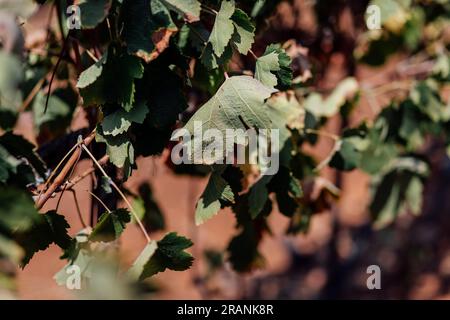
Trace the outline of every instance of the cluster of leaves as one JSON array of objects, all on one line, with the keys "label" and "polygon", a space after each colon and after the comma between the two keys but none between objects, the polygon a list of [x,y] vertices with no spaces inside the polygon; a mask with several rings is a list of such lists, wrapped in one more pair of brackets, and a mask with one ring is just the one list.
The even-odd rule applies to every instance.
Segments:
[{"label": "cluster of leaves", "polygon": [[[327,96],[292,86],[291,59],[280,44],[269,44],[258,58],[251,49],[258,31],[255,27],[272,9],[278,1],[191,0],[85,0],[80,3],[81,30],[61,30],[65,37],[60,57],[28,55],[25,69],[14,54],[0,51],[0,65],[3,72],[0,76],[0,127],[7,131],[0,136],[0,256],[25,265],[38,250],[43,250],[53,243],[62,248],[69,264],[55,276],[58,283],[66,284],[69,267],[77,265],[87,280],[95,271],[92,262],[98,254],[114,246],[131,219],[129,209],[106,210],[91,228],[86,228],[71,238],[67,232],[69,226],[64,218],[53,210],[41,215],[36,211],[29,191],[47,179],[50,174],[30,143],[11,132],[19,111],[31,106],[40,142],[65,134],[79,99],[85,110],[94,110],[96,143],[104,146],[110,162],[119,170],[123,182],[137,170],[136,157],[157,155],[170,146],[169,141],[172,131],[182,125],[192,133],[195,121],[201,121],[204,129],[216,129],[225,134],[227,129],[246,130],[279,129],[278,148],[270,151],[281,159],[277,174],[258,176],[260,168],[254,165],[212,165],[212,158],[203,163],[209,173],[209,180],[196,206],[195,223],[201,224],[212,218],[224,207],[231,207],[236,217],[238,233],[231,240],[227,249],[229,260],[236,271],[247,271],[263,265],[264,259],[258,249],[262,236],[272,233],[267,221],[275,202],[280,213],[291,219],[286,233],[307,232],[311,216],[330,207],[340,192],[333,184],[317,176],[318,169],[326,165],[341,171],[360,169],[373,176],[373,201],[370,207],[377,227],[391,223],[404,208],[419,214],[424,181],[430,169],[422,148],[427,135],[444,136],[450,146],[450,111],[440,97],[441,87],[449,81],[450,65],[445,45],[430,53],[437,61],[429,78],[415,83],[406,100],[392,102],[372,122],[345,129],[341,137],[335,137],[335,146],[331,155],[319,164],[303,150],[304,145],[317,143],[317,134],[328,119],[339,114],[345,118],[357,103],[361,88],[354,78],[346,78]],[[424,27],[437,30],[450,10],[446,1],[430,1],[431,10],[409,1],[373,1],[382,8],[384,29],[376,34],[369,32],[357,54],[364,63],[383,64],[388,55],[405,47],[412,52],[429,49],[439,35],[421,35]],[[184,250],[192,246],[191,240],[169,232],[162,240],[149,242],[125,276],[131,279],[142,280],[167,269],[181,271],[191,267],[194,258]],[[131,207],[149,231],[165,228],[161,212],[152,197],[150,186],[142,185]],[[229,62],[239,54],[254,57],[254,69],[250,72],[232,69]],[[85,49],[74,64],[67,52],[69,39],[76,39],[77,45]],[[190,100],[205,101],[192,116],[186,111]],[[196,144],[194,154],[205,152],[206,144]],[[53,83],[45,77],[56,64]],[[106,181],[104,190],[111,194],[110,182]]]}]

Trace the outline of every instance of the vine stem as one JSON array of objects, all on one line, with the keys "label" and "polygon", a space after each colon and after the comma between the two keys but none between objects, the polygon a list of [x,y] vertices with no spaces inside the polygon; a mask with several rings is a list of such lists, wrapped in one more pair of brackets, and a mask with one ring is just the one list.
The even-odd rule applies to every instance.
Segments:
[{"label": "vine stem", "polygon": [[50,199],[53,193],[64,183],[64,179],[70,171],[73,166],[76,162],[81,152],[81,148],[78,148],[81,143],[84,145],[89,145],[93,140],[95,136],[95,132],[90,133],[83,141],[79,142],[75,145],[69,151],[64,157],[53,171],[46,183],[44,187],[47,186],[52,177],[55,175],[58,169],[69,155],[71,154],[70,158],[50,186],[45,192],[42,196],[40,194],[37,202],[36,207],[38,210],[42,208],[46,202]]},{"label": "vine stem", "polygon": [[78,217],[83,228],[86,228],[87,226],[83,219],[81,211],[78,200],[75,190],[69,189],[71,190],[66,190],[73,195],[74,200],[77,212]]},{"label": "vine stem", "polygon": [[250,49],[249,48],[249,52],[254,59],[257,60],[258,58],[256,54]]},{"label": "vine stem", "polygon": [[98,168],[105,178],[107,178],[110,182],[113,187],[118,193],[125,202],[129,208],[131,213],[132,213],[139,226],[147,241],[147,242],[151,242],[151,239],[137,214],[133,208],[131,204],[123,193],[117,185],[109,176],[104,170],[100,164],[97,160],[89,150],[85,144],[81,144],[81,146],[86,152],[90,157],[94,163]]},{"label": "vine stem", "polygon": [[[97,167],[93,166],[85,171],[81,174],[77,176],[69,181],[68,180],[68,184],[66,188],[68,190],[72,189],[74,186],[94,172],[96,168]],[[101,158],[101,159],[97,161],[102,165],[106,164],[109,160],[109,156],[107,155]]]},{"label": "vine stem", "polygon": [[211,8],[204,4],[201,4],[202,8],[204,11],[214,15],[217,15],[218,13],[215,9]]},{"label": "vine stem", "polygon": [[31,102],[32,102],[34,98],[39,92],[43,85],[45,81],[45,77],[44,77],[39,80],[30,92],[26,99],[25,99],[18,112],[22,112],[26,110]]},{"label": "vine stem", "polygon": [[85,190],[93,197],[106,209],[108,213],[111,213],[111,211],[108,207],[99,197],[89,190]]}]

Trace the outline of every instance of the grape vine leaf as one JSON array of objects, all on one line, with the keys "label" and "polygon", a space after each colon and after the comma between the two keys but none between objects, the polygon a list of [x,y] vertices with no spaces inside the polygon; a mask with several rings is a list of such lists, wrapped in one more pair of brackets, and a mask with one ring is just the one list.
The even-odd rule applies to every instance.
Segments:
[{"label": "grape vine leaf", "polygon": [[128,271],[127,274],[130,278],[134,280],[138,280],[141,276],[143,274],[144,268],[156,251],[158,246],[156,241],[152,240],[147,244],[138,257],[134,262],[132,266]]},{"label": "grape vine leaf", "polygon": [[344,171],[349,171],[361,166],[361,162],[364,151],[368,149],[371,142],[367,136],[367,128],[365,124],[364,124],[358,128],[344,130],[341,140],[336,142],[335,147],[335,152],[330,159],[329,166],[336,169]]},{"label": "grape vine leaf", "polygon": [[25,255],[21,263],[22,267],[26,266],[36,252],[46,249],[53,243],[64,249],[68,248],[71,242],[71,238],[67,233],[70,226],[67,222],[64,216],[58,214],[56,211],[53,210],[46,213],[38,215],[38,219],[28,231],[24,232],[20,232],[15,236],[18,243],[25,249]]},{"label": "grape vine leaf", "polygon": [[0,228],[14,232],[20,232],[28,230],[40,219],[32,200],[27,193],[18,189],[10,187],[0,187],[0,202],[3,206],[0,206]]},{"label": "grape vine leaf", "polygon": [[225,49],[223,53],[220,57],[218,57],[214,54],[213,49],[211,43],[207,43],[202,52],[200,59],[204,66],[209,70],[218,69],[219,65],[223,65],[232,58],[233,51],[232,46],[228,44]]},{"label": "grape vine leaf", "polygon": [[163,3],[170,9],[176,12],[181,15],[190,23],[200,20],[201,3],[197,0],[159,0]]},{"label": "grape vine leaf", "polygon": [[134,164],[134,148],[129,138],[124,134],[116,135],[118,136],[105,135],[102,130],[101,126],[97,126],[96,135],[96,141],[100,143],[105,143],[107,148],[107,153],[110,157],[110,161],[116,166],[120,168],[126,167],[124,168],[128,170],[131,165]]},{"label": "grape vine leaf", "polygon": [[[224,82],[215,95],[198,110],[191,118],[184,127],[192,134],[194,133],[194,122],[198,121],[202,126],[202,130],[213,129],[217,129],[221,131],[226,138],[226,129],[241,129],[245,131],[249,128],[262,129],[270,129],[272,124],[265,105],[265,100],[271,96],[276,90],[266,87],[260,82],[249,76],[235,76],[229,78]],[[203,148],[205,147],[201,143],[193,144]],[[195,147],[194,154],[202,151]]]},{"label": "grape vine leaf", "polygon": [[265,202],[268,198],[269,194],[267,187],[267,185],[274,176],[264,175],[256,182],[252,185],[249,191],[248,203],[249,209],[249,213],[252,218],[256,218],[263,209],[265,204]]},{"label": "grape vine leaf", "polygon": [[302,130],[305,126],[305,109],[298,101],[294,94],[287,92],[280,92],[271,96],[266,103],[269,116],[273,123],[273,127],[279,129],[279,142],[280,164],[289,167],[293,153],[293,147],[292,130]]},{"label": "grape vine leaf", "polygon": [[79,8],[81,24],[82,28],[87,29],[93,29],[104,20],[107,16],[111,7],[112,0],[83,0],[79,2]]},{"label": "grape vine leaf", "polygon": [[190,268],[194,259],[191,255],[184,250],[192,246],[193,243],[188,239],[178,235],[174,232],[168,234],[155,245],[154,241],[150,242],[135,262],[129,272],[132,277],[137,277],[141,280],[143,280],[167,269],[178,271],[183,271]]},{"label": "grape vine leaf", "polygon": [[12,128],[16,120],[17,112],[22,102],[22,95],[20,90],[20,86],[24,78],[23,69],[20,61],[16,56],[9,54],[3,50],[0,53],[0,68],[2,71],[0,74],[0,127],[4,129]]},{"label": "grape vine leaf", "polygon": [[434,122],[444,121],[449,120],[444,117],[446,117],[444,105],[441,101],[439,93],[437,88],[434,88],[435,84],[431,81],[422,81],[417,84],[410,92],[410,97],[413,103],[425,114]]},{"label": "grape vine leaf", "polygon": [[282,89],[288,88],[292,82],[292,71],[290,67],[291,59],[281,47],[280,45],[274,44],[270,44],[266,49],[263,55],[256,60],[255,77],[257,79],[267,86],[272,88],[275,87]]},{"label": "grape vine leaf", "polygon": [[64,133],[71,122],[73,113],[77,105],[78,100],[78,96],[74,90],[70,87],[64,89],[60,88],[53,91],[49,98],[48,105],[52,106],[45,111],[46,95],[41,91],[37,94],[33,102],[32,107],[34,119],[34,124],[39,131],[49,130],[56,135]]},{"label": "grape vine leaf", "polygon": [[354,96],[357,92],[359,88],[358,82],[353,78],[347,78],[342,80],[333,91],[327,98],[323,98],[320,94],[316,93],[312,93],[306,98],[305,102],[305,106],[306,110],[313,114],[316,118],[324,117],[328,118],[336,114],[344,104],[349,98]]},{"label": "grape vine leaf", "polygon": [[220,10],[216,16],[215,22],[208,41],[211,43],[214,53],[219,57],[224,53],[225,49],[232,37],[234,31],[234,27],[233,22],[231,19],[235,11],[235,4],[234,0],[224,0],[221,4]]},{"label": "grape vine leaf", "polygon": [[112,241],[118,239],[123,232],[126,226],[131,220],[130,214],[128,210],[122,208],[109,212],[103,213],[100,217],[98,222],[93,229],[89,237],[90,240],[96,242],[101,241],[105,242]]},{"label": "grape vine leaf", "polygon": [[0,235],[0,255],[7,258],[12,262],[16,264],[20,264],[22,260],[24,255],[24,251],[22,247],[18,245],[15,241],[1,234]]},{"label": "grape vine leaf", "polygon": [[136,0],[125,2],[123,9],[124,38],[127,45],[128,53],[133,54],[141,58],[148,63],[156,58],[168,47],[170,38],[177,30],[177,28],[172,19],[168,10],[165,5],[158,0]]},{"label": "grape vine leaf", "polygon": [[227,249],[229,253],[229,260],[234,270],[241,272],[249,271],[263,267],[265,264],[265,260],[261,253],[258,250],[258,246],[261,236],[257,226],[252,223],[246,223],[238,235],[237,235],[231,240]]},{"label": "grape vine leaf", "polygon": [[[153,127],[160,128],[170,127],[174,125],[178,119],[179,114],[183,112],[187,107],[187,103],[183,91],[183,81],[175,71],[170,69],[166,66],[157,65],[157,60],[152,65],[148,67],[148,71],[144,77],[143,82],[145,86],[145,91],[149,112],[148,119]],[[169,83],[171,84],[170,86],[166,85]]]},{"label": "grape vine leaf", "polygon": [[94,83],[101,75],[103,71],[103,68],[106,63],[108,55],[108,51],[106,51],[104,55],[97,61],[92,65],[81,73],[77,82],[77,88],[82,89],[86,88]]},{"label": "grape vine leaf", "polygon": [[72,261],[55,274],[53,278],[55,279],[56,283],[60,286],[67,286],[68,278],[74,273],[68,269],[72,266],[78,267],[80,271],[80,275],[83,280],[90,277],[90,269],[91,263],[94,258],[90,255],[88,251],[82,248],[77,254],[73,261]]},{"label": "grape vine leaf", "polygon": [[229,184],[222,178],[221,173],[223,171],[217,170],[218,171],[213,171],[209,178],[208,184],[199,199],[196,206],[195,217],[195,221],[196,225],[200,225],[211,218],[218,213],[221,207],[221,202],[234,203],[234,195],[232,190]]},{"label": "grape vine leaf", "polygon": [[123,133],[127,132],[133,122],[142,124],[148,112],[148,108],[144,102],[140,102],[135,104],[134,108],[127,112],[122,108],[104,117],[104,118],[101,124],[105,135],[109,135],[116,136]]},{"label": "grape vine leaf", "polygon": [[398,214],[404,212],[406,208],[416,215],[420,213],[422,203],[423,185],[423,179],[428,176],[429,172],[428,164],[418,158],[408,157],[398,158],[398,160],[390,167],[392,168],[374,180],[373,187],[373,196],[370,208],[371,213],[374,220],[374,227],[378,229],[385,227],[394,221]]},{"label": "grape vine leaf", "polygon": [[13,156],[1,145],[0,146],[0,183],[6,183],[8,180],[12,175],[17,173],[17,167],[19,166],[20,162],[18,159]]},{"label": "grape vine leaf", "polygon": [[139,58],[128,54],[122,50],[111,46],[101,59],[81,73],[77,85],[79,89],[85,105],[111,103],[118,103],[127,111],[131,110],[134,104],[135,84],[134,80],[143,77],[144,69]]},{"label": "grape vine leaf", "polygon": [[237,8],[233,14],[231,19],[235,28],[235,32],[232,37],[232,41],[240,53],[246,55],[249,51],[254,41],[255,32],[255,28],[247,14],[243,11]]},{"label": "grape vine leaf", "polygon": [[41,177],[45,177],[46,173],[46,168],[44,163],[37,153],[34,151],[35,147],[34,145],[22,137],[11,132],[7,132],[0,137],[0,145],[4,147],[10,154],[17,158],[25,158],[31,165]]}]

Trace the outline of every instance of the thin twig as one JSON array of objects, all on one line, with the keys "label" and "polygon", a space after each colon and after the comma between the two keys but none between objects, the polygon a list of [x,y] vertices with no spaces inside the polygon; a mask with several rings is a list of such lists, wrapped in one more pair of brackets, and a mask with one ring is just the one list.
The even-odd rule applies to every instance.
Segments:
[{"label": "thin twig", "polygon": [[[67,190],[71,189],[77,184],[85,178],[92,174],[95,171],[96,167],[94,166],[85,171],[81,174],[70,180],[67,184]],[[103,165],[107,163],[109,159],[109,157],[110,156],[106,155],[99,160],[97,161],[102,165]]]},{"label": "thin twig", "polygon": [[96,195],[92,192],[88,190],[86,190],[86,191],[91,194],[90,195],[96,199],[107,211],[109,213],[111,213],[111,211],[105,203]]},{"label": "thin twig", "polygon": [[82,147],[91,158],[101,172],[105,178],[109,179],[110,183],[119,194],[125,202],[126,203],[138,224],[141,230],[148,242],[152,241],[151,240],[145,228],[140,220],[139,216],[137,214],[131,204],[123,193],[117,185],[109,176],[104,170],[100,164],[97,160],[92,154],[86,146],[87,145],[81,144]]},{"label": "thin twig", "polygon": [[[69,182],[77,165],[78,164],[81,157],[81,152],[78,153],[78,157],[77,159],[73,165],[67,179]],[[65,189],[66,191],[67,184],[68,183],[64,184],[58,200],[57,203],[55,211],[58,211],[59,205],[63,196]]]},{"label": "thin twig", "polygon": [[39,80],[30,92],[27,97],[24,101],[20,108],[18,112],[20,113],[26,110],[29,105],[34,98],[43,86],[46,77],[44,77]]},{"label": "thin twig", "polygon": [[48,106],[50,96],[51,92],[51,87],[55,76],[59,66],[62,60],[62,58],[66,50],[67,42],[68,44],[69,35],[66,35],[68,36],[64,38],[63,46],[60,54],[53,70],[50,81],[48,86],[48,90],[46,98],[46,101],[44,109],[44,114],[46,113]]},{"label": "thin twig", "polygon": [[95,61],[93,62],[98,62],[98,60],[93,53],[92,53],[87,49],[86,48],[86,52],[89,56],[90,57]]},{"label": "thin twig", "polygon": [[249,48],[249,52],[254,59],[257,60],[258,58],[254,52],[250,49]]},{"label": "thin twig", "polygon": [[[65,178],[70,171],[73,166],[76,162],[82,149],[78,148],[75,152],[73,152],[71,156],[61,171],[54,180],[50,186],[41,197],[39,197],[36,207],[38,210],[42,208],[45,203],[51,198],[53,194],[57,189],[59,187],[64,183]],[[95,132],[93,132],[82,141],[83,146],[89,145],[93,140],[95,136]],[[79,144],[78,142],[75,149]],[[54,172],[57,170],[55,168]]]},{"label": "thin twig", "polygon": [[83,219],[79,204],[76,194],[75,190],[70,189],[66,190],[71,193],[73,195],[76,208],[79,220],[82,225],[83,228],[86,228],[87,226]]},{"label": "thin twig", "polygon": [[202,10],[204,10],[204,11],[214,15],[217,15],[218,13],[215,9],[211,8],[204,4],[201,4]]},{"label": "thin twig", "polygon": [[41,198],[42,194],[46,189],[47,191],[47,187],[54,176],[58,171],[58,170],[60,167],[65,161],[79,145],[79,143],[78,143],[72,147],[65,155],[61,161],[59,162],[50,175],[47,180],[44,184],[44,186],[42,187],[37,200],[39,202]]}]

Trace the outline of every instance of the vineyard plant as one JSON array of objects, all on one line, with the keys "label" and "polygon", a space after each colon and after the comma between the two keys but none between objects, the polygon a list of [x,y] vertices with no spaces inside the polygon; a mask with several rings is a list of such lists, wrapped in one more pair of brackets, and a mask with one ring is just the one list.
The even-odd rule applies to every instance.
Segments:
[{"label": "vineyard plant", "polygon": [[[39,287],[44,298],[105,298],[120,299],[160,297],[195,298],[435,298],[450,293],[449,183],[450,175],[450,2],[446,0],[87,0],[0,0],[0,298],[35,297],[29,288]],[[269,135],[267,151],[273,173],[253,157],[248,139],[234,140],[228,132],[250,132]],[[379,266],[383,273],[383,291],[366,289],[367,268],[371,265]],[[198,123],[211,134],[200,142],[195,134]],[[189,284],[182,293],[175,294],[179,280]],[[225,137],[225,143],[210,147],[220,137]],[[58,294],[45,293],[47,285]],[[280,249],[285,255],[276,262]],[[176,221],[187,221],[186,227]]]}]

